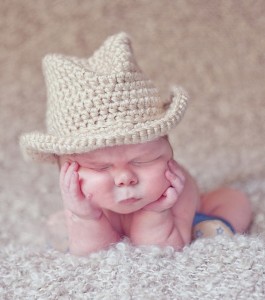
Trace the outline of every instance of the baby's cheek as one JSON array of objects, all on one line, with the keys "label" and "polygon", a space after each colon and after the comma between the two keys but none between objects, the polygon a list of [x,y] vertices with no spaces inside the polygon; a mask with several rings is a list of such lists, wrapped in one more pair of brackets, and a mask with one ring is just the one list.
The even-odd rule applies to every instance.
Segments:
[{"label": "baby's cheek", "polygon": [[151,172],[150,173],[148,177],[148,185],[151,192],[152,190],[154,194],[155,192],[155,196],[160,196],[165,192],[168,187],[170,187],[170,182],[166,179],[165,174],[166,168],[167,167],[162,165],[161,167],[156,169]]},{"label": "baby's cheek", "polygon": [[111,183],[109,179],[105,176],[99,173],[94,172],[91,174],[92,172],[82,173],[80,172],[81,189],[85,196],[89,195],[87,194],[92,194],[92,199],[97,202],[99,200],[97,199],[102,199],[107,192],[111,189]]}]

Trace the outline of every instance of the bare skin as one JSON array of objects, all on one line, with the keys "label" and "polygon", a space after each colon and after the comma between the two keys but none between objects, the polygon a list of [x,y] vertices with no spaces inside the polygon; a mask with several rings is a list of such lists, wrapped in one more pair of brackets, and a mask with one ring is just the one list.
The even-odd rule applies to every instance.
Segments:
[{"label": "bare skin", "polygon": [[96,150],[89,153],[77,155],[67,155],[60,157],[60,185],[65,212],[69,241],[69,249],[72,254],[82,256],[105,248],[112,244],[117,242],[124,236],[128,236],[134,245],[147,245],[170,246],[180,250],[191,241],[192,223],[196,211],[202,212],[221,217],[230,222],[237,232],[242,233],[247,229],[251,220],[251,209],[248,199],[239,191],[223,188],[205,195],[201,198],[196,184],[194,180],[186,170],[174,161],[171,147],[166,137],[143,144],[117,146]]}]

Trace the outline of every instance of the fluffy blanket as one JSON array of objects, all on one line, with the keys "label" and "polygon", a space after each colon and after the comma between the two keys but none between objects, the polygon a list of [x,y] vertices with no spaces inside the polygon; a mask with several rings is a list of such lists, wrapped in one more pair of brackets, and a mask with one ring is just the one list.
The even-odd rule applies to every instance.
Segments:
[{"label": "fluffy blanket", "polygon": [[[0,289],[1,299],[264,299],[265,295],[265,204],[265,171],[264,139],[265,125],[264,86],[265,39],[264,1],[165,1],[108,1],[101,0],[53,1],[49,0],[31,1],[12,1],[1,1],[0,18],[0,64],[1,68],[0,77],[0,167]],[[41,58],[47,53],[56,52],[83,57],[90,56],[106,37],[120,31],[126,31],[131,35],[136,56],[141,67],[160,89],[163,96],[168,97],[168,88],[172,84],[182,85],[190,94],[192,99],[185,117],[170,137],[175,151],[175,158],[187,168],[196,177],[202,192],[224,185],[234,186],[247,193],[253,205],[253,221],[248,235],[235,237],[198,240],[180,252],[154,247],[133,248],[129,241],[125,240],[109,249],[84,258],[78,258],[47,248],[45,237],[45,224],[48,217],[61,207],[58,183],[58,170],[53,166],[29,164],[23,161],[18,146],[20,133],[44,128],[46,93],[41,70]]]}]

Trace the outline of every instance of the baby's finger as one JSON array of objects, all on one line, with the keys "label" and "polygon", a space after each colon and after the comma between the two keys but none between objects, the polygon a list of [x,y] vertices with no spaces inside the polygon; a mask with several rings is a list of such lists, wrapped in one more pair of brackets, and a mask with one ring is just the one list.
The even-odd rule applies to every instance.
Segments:
[{"label": "baby's finger", "polygon": [[68,190],[70,187],[70,185],[73,172],[77,171],[79,166],[78,166],[77,162],[72,162],[69,166],[66,172],[64,179],[64,184]]},{"label": "baby's finger", "polygon": [[173,160],[170,160],[168,164],[169,168],[170,171],[179,177],[182,182],[186,181],[185,180],[185,177],[182,171],[181,170],[181,169],[177,162]]},{"label": "baby's finger", "polygon": [[60,180],[60,186],[63,187],[64,185],[64,181],[67,170],[69,166],[69,162],[65,162],[61,168],[60,173],[59,182]]},{"label": "baby's finger", "polygon": [[84,194],[83,194],[81,189],[79,180],[79,176],[78,172],[75,171],[74,170],[70,179],[69,190],[69,192],[71,196],[74,201],[80,201],[84,199],[85,198]]},{"label": "baby's finger", "polygon": [[169,208],[173,206],[174,205],[178,198],[178,194],[176,190],[177,189],[172,188],[168,188],[165,193],[166,201],[164,201],[168,204],[167,205]]},{"label": "baby's finger", "polygon": [[165,174],[167,179],[169,180],[171,184],[175,189],[178,194],[179,195],[182,191],[184,187],[184,181],[177,175],[168,170],[167,170]]}]

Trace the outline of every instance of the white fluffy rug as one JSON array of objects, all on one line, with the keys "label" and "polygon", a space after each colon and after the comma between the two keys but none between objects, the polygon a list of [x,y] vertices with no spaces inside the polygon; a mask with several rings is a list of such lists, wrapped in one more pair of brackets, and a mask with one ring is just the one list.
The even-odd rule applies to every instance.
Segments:
[{"label": "white fluffy rug", "polygon": [[[265,142],[265,86],[264,82],[265,44],[265,1],[189,1],[122,1],[86,0],[69,1],[61,0],[19,1],[1,1],[0,18],[0,68],[0,139],[1,143],[0,152],[0,299],[194,299],[265,299]],[[197,241],[179,253],[167,249],[131,247],[128,241],[124,241],[108,250],[83,258],[79,258],[47,249],[45,238],[45,224],[47,217],[61,207],[58,185],[58,170],[51,166],[30,164],[23,161],[18,146],[20,133],[44,128],[46,94],[41,69],[41,59],[46,53],[57,52],[84,57],[91,55],[106,37],[120,31],[126,31],[131,35],[136,56],[140,65],[147,75],[152,78],[161,90],[163,95],[168,96],[168,86],[175,83],[183,86],[190,94],[192,99],[186,115],[171,137],[177,160],[186,166],[197,179],[202,191],[225,185],[234,186],[247,193],[253,205],[254,219],[248,235]]]},{"label": "white fluffy rug", "polygon": [[[49,251],[35,251],[29,248],[16,248],[10,247],[1,253],[1,274],[2,282],[0,291],[2,299],[188,299],[263,299],[265,283],[264,277],[265,267],[263,263],[265,259],[265,244],[262,239],[238,236],[232,239],[217,238],[206,242],[198,241],[186,249],[181,253],[175,252],[170,248],[162,250],[155,247],[139,248],[133,248],[126,241],[118,244],[109,250],[94,254],[87,258],[76,258],[70,255],[62,255],[57,252]],[[16,270],[10,271],[10,266],[16,266]]]}]

